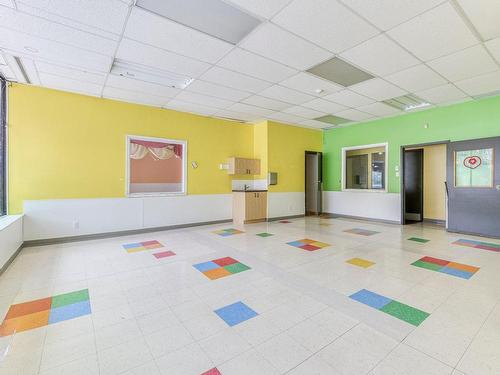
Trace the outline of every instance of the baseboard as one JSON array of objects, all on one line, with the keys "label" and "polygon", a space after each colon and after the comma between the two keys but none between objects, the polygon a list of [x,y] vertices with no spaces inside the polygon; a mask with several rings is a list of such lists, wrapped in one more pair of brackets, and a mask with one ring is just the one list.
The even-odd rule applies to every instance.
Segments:
[{"label": "baseboard", "polygon": [[424,218],[423,222],[426,223],[433,224],[441,226],[446,226],[446,222],[445,220],[435,219],[430,219]]},{"label": "baseboard", "polygon": [[23,242],[19,247],[11,256],[7,261],[0,269],[0,276],[5,272],[10,265],[18,255],[24,246]]},{"label": "baseboard", "polygon": [[211,225],[232,222],[232,218],[227,220],[221,220],[205,222],[201,222],[168,226],[147,228],[134,230],[131,230],[93,234],[65,237],[47,239],[33,240],[25,241],[23,245],[25,247],[41,246],[66,243],[102,239],[125,236],[138,234],[172,230],[207,225]]},{"label": "baseboard", "polygon": [[300,218],[304,218],[306,216],[303,214],[301,214],[299,215],[284,216],[278,217],[268,218],[267,221],[270,222],[284,220]]},{"label": "baseboard", "polygon": [[470,232],[458,231],[450,229],[447,229],[447,232],[452,233],[467,235],[472,236],[479,237],[487,239],[500,239],[500,236],[487,236],[480,234]]},{"label": "baseboard", "polygon": [[336,214],[324,212],[321,217],[328,218],[341,218],[357,220],[364,221],[376,222],[380,223],[389,224],[401,225],[402,224],[398,221],[387,220],[383,219],[369,218],[357,216],[346,215],[340,214]]}]

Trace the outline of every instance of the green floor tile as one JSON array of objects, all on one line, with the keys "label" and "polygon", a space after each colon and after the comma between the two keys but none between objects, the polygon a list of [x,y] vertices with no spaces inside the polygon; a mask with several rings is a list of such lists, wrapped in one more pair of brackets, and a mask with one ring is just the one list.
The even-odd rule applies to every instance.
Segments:
[{"label": "green floor tile", "polygon": [[381,308],[380,310],[388,314],[415,326],[419,326],[430,314],[421,310],[412,307],[401,303],[396,301],[393,301]]},{"label": "green floor tile", "polygon": [[88,300],[89,296],[88,289],[84,289],[79,291],[63,294],[52,297],[52,302],[51,307],[54,308],[63,306],[79,302]]},{"label": "green floor tile", "polygon": [[233,274],[245,271],[251,268],[245,265],[246,264],[238,263],[234,263],[223,267],[225,268],[225,269]]},{"label": "green floor tile", "polygon": [[424,239],[422,238],[412,237],[407,240],[421,243],[426,243],[430,241],[431,240]]},{"label": "green floor tile", "polygon": [[257,236],[264,237],[269,237],[274,235],[270,233],[264,233],[266,232],[262,233],[256,234]]},{"label": "green floor tile", "polygon": [[423,261],[419,260],[411,264],[414,266],[415,266],[427,269],[429,270],[438,271],[442,268],[443,268],[443,266],[432,263],[425,262]]}]

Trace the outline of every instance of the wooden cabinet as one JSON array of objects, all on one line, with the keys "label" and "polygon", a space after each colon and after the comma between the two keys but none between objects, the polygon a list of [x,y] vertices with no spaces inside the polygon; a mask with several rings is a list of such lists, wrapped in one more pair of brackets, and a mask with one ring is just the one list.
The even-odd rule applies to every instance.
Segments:
[{"label": "wooden cabinet", "polygon": [[233,157],[228,160],[229,167],[228,174],[233,175],[256,175],[260,174],[260,159],[253,159]]},{"label": "wooden cabinet", "polygon": [[240,224],[264,221],[267,219],[267,192],[258,192],[248,191],[246,192],[233,192],[233,220],[236,224]]}]

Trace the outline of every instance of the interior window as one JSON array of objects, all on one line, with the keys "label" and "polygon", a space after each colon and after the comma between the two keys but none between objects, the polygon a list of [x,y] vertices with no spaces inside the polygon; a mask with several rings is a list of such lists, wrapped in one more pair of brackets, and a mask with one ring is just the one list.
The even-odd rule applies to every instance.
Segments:
[{"label": "interior window", "polygon": [[6,114],[7,116],[6,109],[6,96],[7,84],[5,80],[0,76],[0,216],[5,215],[7,210],[6,199],[6,127],[7,123]]},{"label": "interior window", "polygon": [[385,146],[367,147],[362,146],[358,148],[344,150],[345,169],[344,184],[344,189],[386,190],[386,146]]},{"label": "interior window", "polygon": [[128,194],[132,196],[143,195],[155,195],[186,194],[186,142],[159,138],[138,137],[128,136]]}]

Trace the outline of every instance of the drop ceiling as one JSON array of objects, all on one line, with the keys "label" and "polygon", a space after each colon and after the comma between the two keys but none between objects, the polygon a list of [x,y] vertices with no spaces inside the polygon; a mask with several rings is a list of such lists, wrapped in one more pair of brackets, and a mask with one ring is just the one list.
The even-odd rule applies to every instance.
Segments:
[{"label": "drop ceiling", "polygon": [[[221,0],[188,0],[148,0],[137,3],[133,0],[0,0],[0,73],[9,80],[83,94],[216,117],[252,122],[269,119],[300,126],[316,128],[343,126],[400,114],[405,112],[388,104],[393,99],[410,95],[436,106],[471,100],[500,91],[500,6],[497,0]],[[235,21],[223,23],[215,22],[225,17]],[[210,16],[199,18],[196,8]]]}]

